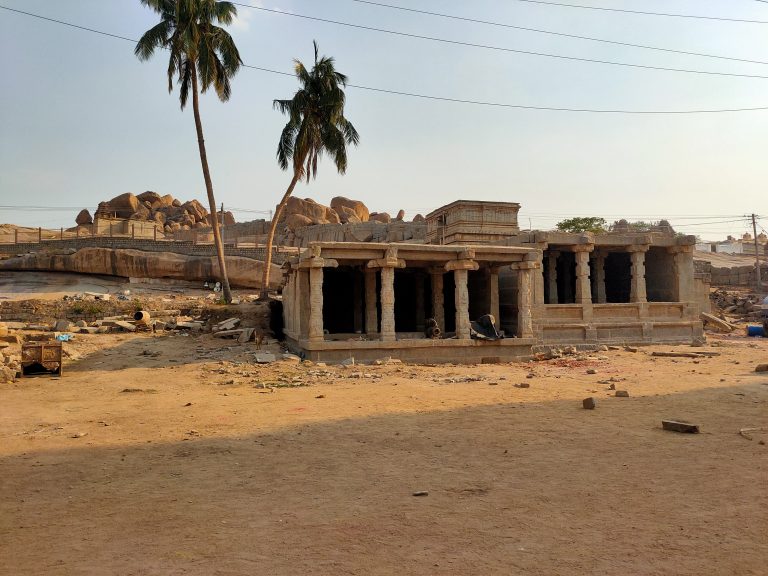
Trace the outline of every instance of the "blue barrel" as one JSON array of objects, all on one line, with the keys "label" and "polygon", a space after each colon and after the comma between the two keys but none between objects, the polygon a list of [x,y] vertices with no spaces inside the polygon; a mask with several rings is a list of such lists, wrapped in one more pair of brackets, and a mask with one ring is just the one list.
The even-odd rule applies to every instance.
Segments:
[{"label": "blue barrel", "polygon": [[761,326],[753,326],[749,325],[751,326],[747,326],[747,336],[754,337],[766,337],[765,329]]}]

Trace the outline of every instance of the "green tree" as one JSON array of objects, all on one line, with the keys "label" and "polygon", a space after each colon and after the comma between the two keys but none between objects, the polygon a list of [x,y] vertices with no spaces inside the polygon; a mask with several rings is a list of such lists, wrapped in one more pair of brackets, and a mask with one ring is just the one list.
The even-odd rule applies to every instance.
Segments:
[{"label": "green tree", "polygon": [[173,92],[174,78],[178,82],[181,109],[185,109],[191,91],[194,117],[201,163],[210,210],[210,215],[225,301],[229,304],[232,300],[218,219],[212,181],[209,168],[199,107],[199,95],[212,87],[222,102],[229,100],[231,92],[230,80],[236,73],[242,63],[238,50],[231,36],[217,24],[230,25],[238,12],[231,2],[212,0],[139,0],[142,4],[150,8],[160,15],[160,22],[145,33],[136,45],[135,54],[142,62],[150,59],[157,49],[167,49],[170,55],[167,74],[169,92]]},{"label": "green tree", "polygon": [[605,219],[600,217],[574,217],[557,223],[557,229],[565,232],[578,233],[586,232],[601,233],[606,232],[607,224]]},{"label": "green tree", "polygon": [[301,86],[291,100],[274,100],[273,105],[284,114],[288,115],[289,119],[282,131],[277,150],[277,161],[283,171],[292,168],[293,173],[290,184],[277,207],[271,223],[267,241],[265,262],[262,281],[262,298],[268,297],[268,292],[274,235],[284,208],[296,185],[300,180],[316,178],[319,158],[327,153],[333,160],[339,173],[345,174],[347,167],[347,145],[359,145],[359,135],[353,126],[344,116],[346,76],[335,70],[334,59],[326,56],[319,57],[318,46],[314,41],[314,64],[310,72],[300,60],[295,60],[295,74]]}]

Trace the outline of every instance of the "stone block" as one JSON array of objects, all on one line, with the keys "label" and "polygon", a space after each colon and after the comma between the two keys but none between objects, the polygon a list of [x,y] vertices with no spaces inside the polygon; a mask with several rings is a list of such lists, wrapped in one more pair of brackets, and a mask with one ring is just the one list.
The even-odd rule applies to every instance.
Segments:
[{"label": "stone block", "polygon": [[583,399],[582,404],[584,409],[587,409],[592,410],[596,408],[596,402],[595,398],[591,397]]}]

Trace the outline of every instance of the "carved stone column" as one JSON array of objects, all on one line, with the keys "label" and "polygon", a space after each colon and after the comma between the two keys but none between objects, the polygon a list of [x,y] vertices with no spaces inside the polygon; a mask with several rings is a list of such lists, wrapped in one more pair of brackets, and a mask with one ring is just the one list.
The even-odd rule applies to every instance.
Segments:
[{"label": "carved stone column", "polygon": [[299,266],[300,269],[309,269],[309,300],[308,339],[311,341],[320,341],[324,340],[323,316],[323,268],[328,267],[337,267],[339,263],[335,260],[321,258],[321,248],[317,246],[310,246],[310,257],[300,261]]},{"label": "carved stone column", "polygon": [[494,318],[497,328],[501,326],[500,315],[499,284],[499,267],[491,267],[488,279],[489,283],[489,303],[490,313]]},{"label": "carved stone column", "polygon": [[444,270],[441,268],[431,270],[432,305],[432,311],[433,317],[441,331],[441,332],[445,332],[444,292],[444,287],[443,276]]},{"label": "carved stone column", "polygon": [[392,341],[396,340],[396,333],[394,303],[395,303],[394,284],[394,275],[395,269],[392,267],[381,267],[381,341]]},{"label": "carved stone column", "polygon": [[371,335],[378,333],[378,320],[377,301],[376,278],[376,269],[372,268],[367,268],[364,273],[365,283],[365,326],[366,334]]},{"label": "carved stone column", "polygon": [[581,246],[575,250],[576,270],[576,289],[575,304],[592,304],[590,278],[589,255],[593,247]]},{"label": "carved stone column", "polygon": [[465,250],[459,255],[459,259],[450,261],[445,265],[446,270],[454,272],[455,291],[456,325],[456,337],[459,339],[470,339],[469,295],[468,290],[468,274],[469,270],[475,271],[479,269],[479,264],[472,259],[475,257],[474,250]]},{"label": "carved stone column", "polygon": [[522,338],[532,338],[534,335],[533,331],[532,310],[533,303],[532,292],[533,272],[539,266],[538,262],[527,262],[514,263],[512,267],[518,271],[518,336]]},{"label": "carved stone column", "polygon": [[323,267],[312,267],[310,270],[310,306],[309,329],[309,341],[321,341],[324,339],[323,316]]},{"label": "carved stone column", "polygon": [[459,339],[470,339],[470,320],[468,306],[469,306],[468,283],[468,270],[464,269],[458,269],[454,271],[455,292],[456,324],[456,337]]},{"label": "carved stone column", "polygon": [[380,268],[381,284],[381,289],[380,300],[381,306],[380,339],[383,341],[392,341],[396,340],[395,311],[394,308],[395,301],[394,286],[394,282],[395,268],[405,268],[405,261],[397,258],[397,247],[390,245],[383,258],[370,261],[367,266],[370,269]]},{"label": "carved stone column", "polygon": [[549,301],[546,303],[551,304],[557,304],[559,300],[558,299],[557,267],[559,252],[555,251],[550,251],[547,260]]},{"label": "carved stone column", "polygon": [[674,269],[670,272],[674,274],[674,280],[673,284],[675,288],[674,293],[676,302],[689,302],[694,300],[694,283],[695,271],[693,259],[693,253],[694,247],[691,245],[680,245],[668,249],[674,256]]},{"label": "carved stone column", "polygon": [[631,259],[632,274],[630,292],[630,302],[637,303],[643,303],[647,302],[647,298],[645,274],[645,253],[649,247],[645,246],[634,246],[629,248]]},{"label": "carved stone column", "polygon": [[594,285],[593,296],[596,303],[601,304],[606,303],[607,299],[606,295],[605,276],[605,254],[598,251],[592,253],[592,268],[594,273],[593,280]]},{"label": "carved stone column", "polygon": [[425,330],[425,296],[424,292],[425,278],[423,273],[420,270],[415,273],[415,294],[416,316],[416,331],[423,333]]}]

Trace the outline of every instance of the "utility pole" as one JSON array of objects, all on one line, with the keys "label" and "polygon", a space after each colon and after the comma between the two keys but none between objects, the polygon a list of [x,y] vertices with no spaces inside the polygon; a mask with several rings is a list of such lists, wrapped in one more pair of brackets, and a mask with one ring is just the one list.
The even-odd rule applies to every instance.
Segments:
[{"label": "utility pole", "polygon": [[762,295],[762,290],[761,269],[759,253],[759,246],[757,234],[756,215],[753,213],[751,216],[753,227],[753,236],[755,249],[756,267],[756,279],[757,291],[758,295]]},{"label": "utility pole", "polygon": [[221,227],[225,226],[224,225],[224,206],[222,201],[220,210],[221,220]]}]

